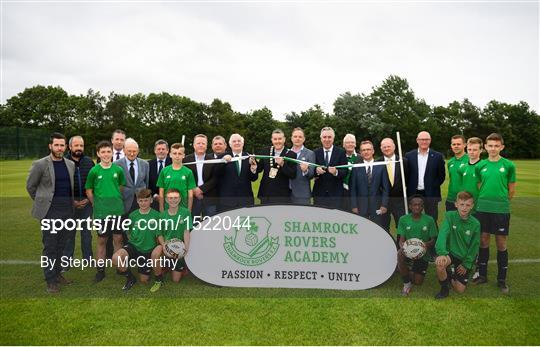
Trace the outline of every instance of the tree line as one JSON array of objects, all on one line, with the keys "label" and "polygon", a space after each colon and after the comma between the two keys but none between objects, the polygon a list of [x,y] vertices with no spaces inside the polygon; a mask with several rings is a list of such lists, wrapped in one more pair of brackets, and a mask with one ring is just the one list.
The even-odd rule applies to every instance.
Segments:
[{"label": "tree line", "polygon": [[245,113],[234,111],[229,103],[216,98],[209,104],[198,102],[187,97],[164,92],[158,93],[125,95],[112,92],[107,97],[91,89],[84,95],[71,95],[58,86],[36,86],[29,88],[10,98],[0,106],[0,127],[40,128],[63,132],[66,136],[83,135],[87,144],[94,144],[103,139],[109,139],[113,131],[119,128],[138,141],[143,153],[152,154],[154,141],[162,137],[170,143],[181,141],[182,135],[186,136],[186,146],[190,146],[194,135],[204,132],[210,139],[216,135],[228,136],[238,131],[246,140],[245,149],[252,152],[269,145],[271,131],[279,127],[289,136],[294,127],[304,128],[307,148],[320,147],[319,135],[321,127],[330,126],[336,130],[336,143],[341,145],[341,140],[346,133],[356,134],[357,140],[370,139],[377,145],[383,137],[395,137],[396,130],[400,132],[404,152],[416,147],[416,135],[422,129],[432,134],[432,148],[451,156],[449,145],[450,137],[455,134],[462,134],[466,137],[477,136],[483,138],[495,131],[504,136],[506,148],[504,154],[513,158],[538,158],[540,154],[540,116],[525,102],[510,104],[492,100],[483,109],[473,104],[467,99],[453,102],[446,106],[432,106],[416,96],[406,79],[391,75],[368,94],[353,94],[347,91],[336,98],[332,113],[325,113],[318,104],[304,111],[287,113],[283,121],[274,119],[272,112],[265,107]]}]

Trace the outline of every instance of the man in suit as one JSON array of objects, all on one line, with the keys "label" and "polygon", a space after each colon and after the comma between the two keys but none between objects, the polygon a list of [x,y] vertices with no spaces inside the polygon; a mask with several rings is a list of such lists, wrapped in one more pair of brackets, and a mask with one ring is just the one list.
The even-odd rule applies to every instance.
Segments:
[{"label": "man in suit", "polygon": [[431,137],[429,133],[425,131],[420,131],[417,136],[418,149],[406,153],[405,156],[408,162],[408,168],[409,174],[407,178],[407,195],[411,196],[415,194],[422,195],[425,199],[425,213],[433,217],[437,224],[438,214],[438,204],[441,200],[441,194],[440,187],[443,183],[445,179],[445,164],[442,154],[430,149]]},{"label": "man in suit", "polygon": [[[310,181],[314,176],[315,170],[314,166],[310,166],[306,164],[298,164],[296,167],[296,176],[290,180],[291,194],[291,202],[294,204],[309,205],[311,197],[311,188]],[[314,152],[304,147],[305,135],[302,128],[295,128],[291,135],[291,139],[293,146],[290,150],[296,155],[296,159],[311,163],[315,163],[315,156]]]},{"label": "man in suit", "polygon": [[113,162],[121,159],[125,157],[124,146],[126,139],[126,134],[123,130],[119,129],[116,129],[113,133],[111,137],[111,142],[113,145]]},{"label": "man in suit", "polygon": [[387,172],[384,165],[374,165],[374,147],[371,141],[362,141],[360,145],[360,153],[362,160],[361,162],[367,166],[353,168],[350,179],[351,204],[352,212],[360,215],[382,226],[382,221],[381,216],[387,213],[388,199],[389,189]]},{"label": "man in suit", "polygon": [[[345,150],[348,164],[354,164],[360,159],[355,150],[356,146],[356,139],[355,135],[351,134],[346,134],[343,139],[343,146]],[[350,178],[352,171],[352,167],[349,166],[347,174],[344,178],[343,182],[344,194],[342,202],[342,209],[345,211],[351,211],[351,204],[350,206],[351,198],[350,194],[349,185]]]},{"label": "man in suit", "polygon": [[[377,160],[387,162],[385,168],[387,172],[389,191],[388,210],[386,214],[381,215],[382,223],[383,228],[388,232],[390,232],[391,217],[393,216],[395,225],[397,230],[399,219],[405,214],[404,195],[400,163],[393,163],[400,159],[395,153],[395,142],[390,138],[385,138],[381,141],[380,148],[384,156]],[[403,158],[403,165],[405,176],[407,178],[407,162],[405,158]]]},{"label": "man in suit", "polygon": [[219,184],[220,206],[221,210],[226,210],[254,205],[254,200],[251,182],[256,181],[258,177],[257,172],[257,164],[255,159],[251,158],[237,161],[233,161],[232,158],[250,155],[243,151],[244,143],[244,138],[240,135],[236,133],[231,135],[229,142],[231,150],[221,157],[228,163],[220,164],[218,170]]},{"label": "man in suit", "polygon": [[115,162],[118,165],[123,169],[126,180],[126,184],[122,192],[124,205],[125,216],[127,217],[130,213],[138,208],[136,193],[140,190],[148,187],[149,179],[149,164],[144,160],[137,157],[139,153],[139,147],[137,142],[133,138],[128,138],[125,142],[124,150],[125,152],[125,157]]},{"label": "man in suit", "polygon": [[217,188],[218,178],[215,172],[216,164],[208,164],[203,161],[214,159],[214,156],[206,153],[207,147],[207,136],[203,134],[199,134],[194,137],[193,145],[194,153],[186,156],[183,161],[187,163],[195,162],[196,164],[186,165],[193,173],[197,186],[193,191],[194,199],[192,209],[192,216],[212,216],[217,213],[218,197]]},{"label": "man in suit", "polygon": [[[33,162],[26,183],[27,192],[33,201],[32,216],[39,220],[46,219],[50,220],[59,219],[64,221],[73,217],[73,200],[75,164],[71,161],[64,158],[64,153],[66,149],[66,137],[59,133],[53,133],[50,138],[49,145],[50,155]],[[44,274],[47,285],[47,292],[52,293],[59,292],[58,284],[67,284],[71,283],[61,275],[61,259],[65,247],[66,229],[56,230],[42,227],[43,255],[48,262],[48,266],[43,267]]]},{"label": "man in suit", "polygon": [[343,195],[343,180],[348,171],[347,168],[343,168],[335,169],[339,165],[347,165],[347,160],[344,149],[340,147],[334,146],[335,132],[331,127],[324,127],[321,131],[320,135],[322,147],[315,150],[316,163],[324,167],[317,167],[315,171],[315,181],[313,191],[314,205],[337,209],[341,208],[341,202]]},{"label": "man in suit", "polygon": [[212,143],[212,151],[213,151],[212,155],[214,159],[216,159],[224,155],[227,149],[226,139],[222,136],[218,135],[213,138]]},{"label": "man in suit", "polygon": [[148,162],[149,166],[149,176],[148,187],[152,192],[153,201],[152,204],[152,208],[159,211],[159,189],[157,186],[157,181],[160,173],[162,169],[172,164],[172,160],[169,155],[169,146],[166,140],[160,139],[155,142],[154,148],[154,152],[156,157]]},{"label": "man in suit", "polygon": [[282,159],[285,157],[296,159],[296,154],[285,147],[286,138],[284,133],[281,129],[277,129],[272,132],[271,140],[272,146],[268,149],[262,152],[271,156],[275,156],[280,158],[261,159],[257,167],[257,172],[264,172],[259,187],[258,196],[262,204],[279,204],[290,203],[290,198],[291,192],[289,180],[296,178],[296,163]]}]

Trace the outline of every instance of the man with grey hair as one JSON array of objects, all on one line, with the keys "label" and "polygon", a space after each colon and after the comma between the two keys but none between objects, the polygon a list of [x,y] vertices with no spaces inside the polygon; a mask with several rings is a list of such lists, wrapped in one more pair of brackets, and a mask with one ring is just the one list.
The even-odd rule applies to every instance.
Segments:
[{"label": "man with grey hair", "polygon": [[124,211],[126,215],[139,208],[136,199],[136,193],[140,190],[148,187],[149,179],[149,164],[145,160],[138,158],[139,150],[138,144],[133,138],[128,138],[125,142],[124,149],[125,153],[125,157],[116,162],[114,162],[124,170],[124,174],[126,178],[126,184],[123,191]]},{"label": "man with grey hair", "polygon": [[219,179],[219,186],[220,206],[221,210],[226,210],[254,205],[253,190],[252,192],[251,182],[256,181],[258,177],[257,172],[257,164],[254,158],[239,160],[232,160],[232,158],[238,158],[250,155],[243,151],[244,145],[244,138],[240,135],[236,133],[231,135],[229,141],[230,151],[221,156],[226,162],[218,167],[217,171]]},{"label": "man with grey hair", "polygon": [[347,160],[344,149],[334,145],[335,133],[331,127],[324,127],[321,131],[320,136],[322,147],[315,150],[316,164],[322,165],[316,168],[315,173],[315,181],[313,191],[314,205],[338,209],[342,207],[343,187],[343,180],[348,172],[347,168],[340,168],[338,169],[334,166],[347,165]]},{"label": "man with grey hair", "polygon": [[[86,195],[85,184],[89,172],[94,165],[91,157],[84,155],[84,140],[82,136],[75,135],[69,139],[69,152],[64,156],[75,164],[74,181],[74,220],[85,220],[92,215],[92,207]],[[93,257],[92,244],[92,235],[91,231],[88,227],[87,223],[81,223],[80,235],[81,239],[81,246],[82,258],[88,260]],[[76,230],[72,230],[66,232],[66,243],[63,254],[64,257],[72,258],[74,253],[76,234]],[[61,270],[64,272],[68,271],[70,267],[65,267]]]},{"label": "man with grey hair", "polygon": [[[358,161],[358,156],[355,150],[356,146],[356,139],[355,135],[349,133],[344,136],[343,141],[343,146],[345,150],[348,163],[353,164]],[[349,167],[347,174],[344,178],[343,183],[344,191],[342,208],[346,211],[351,211],[351,203],[349,182],[352,170],[352,167]]]}]

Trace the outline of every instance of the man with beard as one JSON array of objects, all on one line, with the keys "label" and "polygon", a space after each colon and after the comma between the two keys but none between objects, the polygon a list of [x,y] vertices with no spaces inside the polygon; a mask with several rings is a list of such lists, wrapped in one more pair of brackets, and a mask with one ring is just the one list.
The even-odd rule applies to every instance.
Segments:
[{"label": "man with beard", "polygon": [[[59,133],[53,133],[50,138],[49,145],[50,155],[33,162],[26,183],[27,192],[33,201],[32,216],[40,221],[44,219],[49,220],[50,225],[52,220],[60,220],[65,221],[73,217],[73,196],[75,164],[69,160],[63,158],[66,147],[66,139],[64,135]],[[58,284],[68,284],[71,282],[66,280],[61,273],[61,258],[65,247],[66,229],[58,230],[42,227],[43,256],[50,265],[43,267],[48,293],[59,293]]]},{"label": "man with beard", "polygon": [[[74,181],[74,220],[85,220],[92,215],[92,207],[86,195],[85,185],[88,174],[94,164],[93,160],[89,157],[84,155],[84,139],[79,135],[69,138],[69,151],[64,158],[70,159],[75,164]],[[88,227],[87,223],[81,223],[81,246],[82,258],[88,260],[93,257],[92,246],[92,234]],[[76,230],[72,230],[66,232],[66,244],[64,250],[63,255],[72,258],[74,253],[76,234]],[[63,268],[62,271],[64,272],[69,270],[69,268]]]},{"label": "man with beard", "polygon": [[264,152],[273,158],[266,159],[262,159],[260,165],[257,166],[257,172],[264,172],[259,187],[258,196],[262,204],[283,203],[289,203],[291,192],[289,180],[296,178],[296,163],[282,159],[285,157],[296,159],[296,154],[285,147],[286,138],[284,133],[281,129],[277,129],[272,132],[271,142],[272,146]]}]

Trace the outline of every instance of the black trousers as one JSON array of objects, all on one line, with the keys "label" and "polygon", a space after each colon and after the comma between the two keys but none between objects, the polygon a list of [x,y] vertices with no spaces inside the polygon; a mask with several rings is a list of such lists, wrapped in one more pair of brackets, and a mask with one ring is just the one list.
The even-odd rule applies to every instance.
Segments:
[{"label": "black trousers", "polygon": [[[52,230],[42,230],[42,238],[43,248],[42,255],[48,263],[43,268],[45,280],[49,283],[54,283],[57,277],[61,272],[61,258],[63,255],[66,243],[68,232],[66,229],[62,229],[53,233]],[[66,220],[73,217],[71,206],[51,206],[45,217],[47,219],[57,219]]]}]

